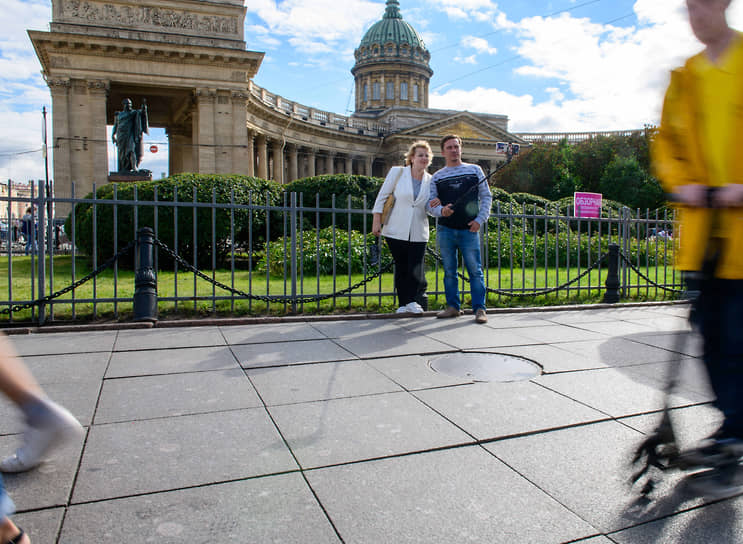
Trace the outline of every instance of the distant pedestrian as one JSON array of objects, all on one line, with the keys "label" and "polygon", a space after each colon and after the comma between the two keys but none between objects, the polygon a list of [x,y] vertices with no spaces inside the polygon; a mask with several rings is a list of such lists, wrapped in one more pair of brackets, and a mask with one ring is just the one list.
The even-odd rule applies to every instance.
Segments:
[{"label": "distant pedestrian", "polygon": [[36,236],[35,220],[32,207],[28,207],[25,214],[21,219],[21,227],[25,240],[25,245],[24,254],[27,255],[37,251]]}]

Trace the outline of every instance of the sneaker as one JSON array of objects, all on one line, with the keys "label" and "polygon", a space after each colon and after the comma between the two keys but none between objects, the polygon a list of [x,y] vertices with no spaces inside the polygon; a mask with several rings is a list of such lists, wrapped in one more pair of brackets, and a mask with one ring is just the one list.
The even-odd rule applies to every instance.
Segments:
[{"label": "sneaker", "polygon": [[407,311],[413,314],[422,314],[424,311],[421,305],[414,301],[406,305]]},{"label": "sneaker", "polygon": [[488,318],[485,310],[483,309],[478,309],[476,312],[475,321],[478,323],[486,323],[488,322]]},{"label": "sneaker", "polygon": [[24,432],[23,445],[13,454],[0,461],[0,471],[10,473],[27,471],[37,466],[54,447],[74,438],[81,436],[84,431],[82,426],[72,414],[64,408],[47,399],[46,403],[50,411],[47,422],[37,427],[28,426]]},{"label": "sneaker", "polygon": [[407,306],[402,306],[398,308],[395,313],[398,314],[408,314],[410,311]]},{"label": "sneaker", "polygon": [[448,318],[459,317],[462,312],[458,309],[450,306],[446,306],[448,307],[442,311],[438,312],[436,316],[438,318]]}]

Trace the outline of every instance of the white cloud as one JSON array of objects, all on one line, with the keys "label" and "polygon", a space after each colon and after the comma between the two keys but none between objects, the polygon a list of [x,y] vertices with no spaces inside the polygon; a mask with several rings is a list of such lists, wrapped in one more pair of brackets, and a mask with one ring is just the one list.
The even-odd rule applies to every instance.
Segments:
[{"label": "white cloud", "polygon": [[487,40],[483,38],[474,36],[466,36],[462,38],[461,43],[464,46],[470,47],[474,49],[479,53],[483,53],[489,55],[495,55],[498,51],[496,47],[491,47]]},{"label": "white cloud", "polygon": [[454,59],[453,59],[455,63],[464,64],[473,64],[473,65],[477,63],[476,54],[475,56],[474,54],[467,57],[454,57]]},{"label": "white cloud", "polygon": [[[563,13],[554,17],[531,17],[513,22],[500,13],[495,22],[501,28],[510,30],[514,36],[514,52],[522,58],[512,70],[517,77],[533,79],[533,86],[544,80],[547,97],[538,101],[530,94],[516,95],[494,88],[479,87],[468,91],[451,88],[444,92],[440,88],[429,97],[432,107],[506,114],[511,118],[510,129],[516,131],[568,131],[621,129],[641,127],[646,123],[658,123],[661,104],[670,69],[682,63],[683,59],[702,48],[690,33],[683,0],[660,3],[654,0],[638,0],[634,5],[640,25],[627,28],[604,25]],[[737,21],[743,21],[743,2],[739,2],[729,11],[729,20],[734,27]]]}]

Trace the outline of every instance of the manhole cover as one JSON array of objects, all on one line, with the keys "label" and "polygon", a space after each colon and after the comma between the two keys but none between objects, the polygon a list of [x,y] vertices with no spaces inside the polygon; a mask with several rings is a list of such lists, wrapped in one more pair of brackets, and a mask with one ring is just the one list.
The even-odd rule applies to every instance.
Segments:
[{"label": "manhole cover", "polygon": [[495,353],[457,353],[442,356],[429,361],[429,365],[432,370],[450,376],[485,382],[507,382],[528,380],[535,376],[541,374],[541,367],[532,361],[521,357],[511,355]]}]

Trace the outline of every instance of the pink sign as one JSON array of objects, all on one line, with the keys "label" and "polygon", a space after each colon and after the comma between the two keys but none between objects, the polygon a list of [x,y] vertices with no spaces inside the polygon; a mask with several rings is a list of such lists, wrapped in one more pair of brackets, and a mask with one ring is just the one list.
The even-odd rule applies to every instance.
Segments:
[{"label": "pink sign", "polygon": [[595,218],[599,218],[602,204],[602,193],[574,192],[574,214],[576,217]]}]

